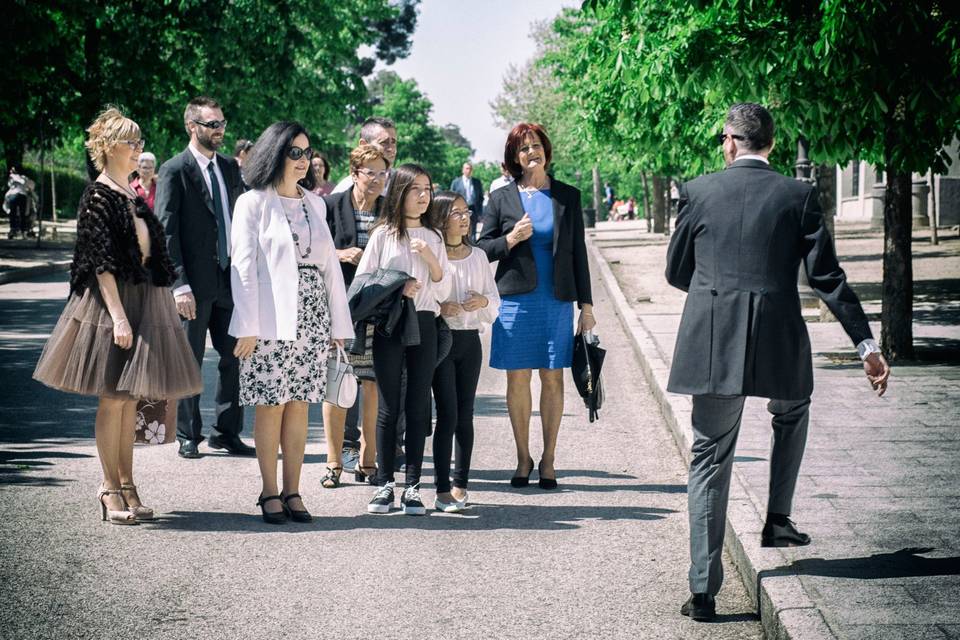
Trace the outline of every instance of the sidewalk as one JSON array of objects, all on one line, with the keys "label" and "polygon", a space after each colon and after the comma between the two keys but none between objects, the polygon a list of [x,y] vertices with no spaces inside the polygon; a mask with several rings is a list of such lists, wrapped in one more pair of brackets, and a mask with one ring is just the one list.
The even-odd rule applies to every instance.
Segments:
[{"label": "sidewalk", "polygon": [[0,285],[13,282],[18,282],[44,275],[68,270],[72,258],[76,234],[76,221],[68,221],[55,224],[44,220],[43,227],[44,238],[39,244],[35,238],[8,239],[9,224],[6,219],[0,222]]},{"label": "sidewalk", "polygon": [[[949,238],[936,247],[914,241],[915,309],[915,341],[919,362],[895,365],[887,394],[879,399],[871,392],[853,348],[838,323],[810,323],[816,383],[811,412],[810,432],[793,517],[814,540],[810,547],[794,549],[762,549],[758,542],[766,507],[770,426],[763,399],[747,399],[734,471],[727,542],[746,584],[760,604],[762,622],[768,638],[960,638],[960,514],[960,427],[960,240]],[[666,383],[685,294],[668,286],[663,276],[668,238],[646,234],[644,223],[602,223],[592,235],[591,253],[602,258],[601,277],[613,289],[617,309],[680,448],[690,458],[690,397],[665,393]],[[878,336],[882,235],[839,225],[837,245],[841,260]]]}]

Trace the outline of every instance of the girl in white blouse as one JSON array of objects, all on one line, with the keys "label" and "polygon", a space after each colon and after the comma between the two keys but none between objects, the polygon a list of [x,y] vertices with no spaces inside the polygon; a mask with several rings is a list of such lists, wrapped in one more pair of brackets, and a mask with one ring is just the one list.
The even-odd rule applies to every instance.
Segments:
[{"label": "girl in white blouse", "polygon": [[[440,302],[448,298],[450,283],[449,268],[441,234],[431,222],[432,184],[429,174],[419,165],[406,164],[397,167],[384,200],[380,218],[373,230],[357,270],[357,276],[387,269],[404,272],[412,278],[406,285],[403,293],[415,307],[420,335],[419,345],[405,346],[398,331],[387,337],[376,331],[373,343],[374,370],[381,398],[377,424],[378,491],[368,505],[369,513],[388,513],[394,504],[394,457],[397,441],[397,422],[400,414],[405,413],[406,425],[405,431],[406,487],[400,502],[405,514],[422,516],[425,512],[419,489],[425,438],[430,426],[430,389],[437,357],[437,317],[440,311]],[[405,396],[401,397],[401,381],[406,374]]]},{"label": "girl in white blouse", "polygon": [[[500,301],[497,286],[485,252],[465,242],[470,234],[470,211],[465,200],[455,192],[445,191],[434,195],[435,218],[444,231],[447,257],[451,266],[451,292],[441,306],[441,314],[451,329],[452,343],[450,353],[437,365],[433,380],[434,399],[437,407],[437,420],[433,440],[436,490],[435,509],[446,512],[457,512],[466,507],[468,478],[474,438],[473,418],[475,397],[482,364],[482,349],[479,334],[497,318]],[[451,487],[450,463],[454,437],[456,441],[455,465]]]},{"label": "girl in white blouse", "polygon": [[[262,491],[257,503],[266,522],[280,524],[289,518],[303,523],[311,519],[298,492],[307,434],[308,405],[323,401],[326,384],[326,360],[329,347],[354,337],[341,269],[326,219],[324,200],[310,192],[312,173],[308,173],[310,149],[306,130],[298,123],[278,122],[264,130],[244,164],[244,179],[252,189],[237,199],[232,219],[231,281],[234,309],[228,333],[238,338],[235,353],[241,359],[240,404],[256,406],[254,439],[262,478]],[[283,451],[282,492],[277,487],[278,447]]]}]

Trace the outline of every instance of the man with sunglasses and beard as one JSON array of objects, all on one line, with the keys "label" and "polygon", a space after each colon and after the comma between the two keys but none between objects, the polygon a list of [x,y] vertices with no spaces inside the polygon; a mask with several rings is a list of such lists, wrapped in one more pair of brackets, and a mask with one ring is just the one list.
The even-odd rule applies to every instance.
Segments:
[{"label": "man with sunglasses and beard", "polygon": [[[185,150],[162,165],[158,175],[155,212],[165,229],[169,251],[177,276],[173,291],[178,311],[183,319],[190,343],[198,362],[202,364],[208,332],[219,357],[215,433],[208,439],[208,446],[236,455],[253,456],[256,451],[239,438],[243,425],[243,413],[239,401],[239,363],[233,353],[236,340],[227,333],[233,309],[230,283],[230,245],[231,217],[236,199],[244,192],[239,166],[235,159],[216,152],[222,146],[227,122],[219,104],[211,98],[200,95],[189,102],[184,113],[184,126],[191,140]],[[201,457],[197,446],[203,440],[200,395],[179,401],[177,418],[177,436],[180,456],[189,459]]]}]

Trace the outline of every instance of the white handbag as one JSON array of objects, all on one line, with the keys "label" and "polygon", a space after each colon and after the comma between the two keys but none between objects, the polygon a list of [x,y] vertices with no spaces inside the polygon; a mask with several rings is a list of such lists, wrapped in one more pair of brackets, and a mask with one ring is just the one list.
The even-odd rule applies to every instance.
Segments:
[{"label": "white handbag", "polygon": [[358,382],[343,346],[337,345],[337,357],[328,356],[327,363],[327,375],[325,395],[325,400],[334,405],[347,410],[355,404],[358,392]]}]

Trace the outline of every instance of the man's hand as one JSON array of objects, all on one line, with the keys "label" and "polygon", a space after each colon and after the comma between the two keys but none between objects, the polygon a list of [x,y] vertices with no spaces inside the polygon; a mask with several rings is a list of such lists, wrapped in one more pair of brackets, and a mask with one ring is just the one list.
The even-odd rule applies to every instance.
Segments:
[{"label": "man's hand", "polygon": [[196,302],[192,292],[187,292],[175,296],[175,301],[178,313],[182,317],[188,320],[192,320],[196,319]]},{"label": "man's hand", "polygon": [[363,250],[358,247],[354,247],[350,248],[338,250],[337,251],[338,258],[340,262],[358,265],[363,254]]},{"label": "man's hand", "polygon": [[885,392],[887,388],[887,384],[891,371],[889,365],[881,353],[875,352],[869,354],[863,362],[864,371],[872,387],[878,396],[882,396]]},{"label": "man's hand", "polygon": [[233,352],[235,356],[241,359],[245,359],[250,357],[254,351],[256,346],[257,338],[256,336],[247,336],[238,338]]}]

